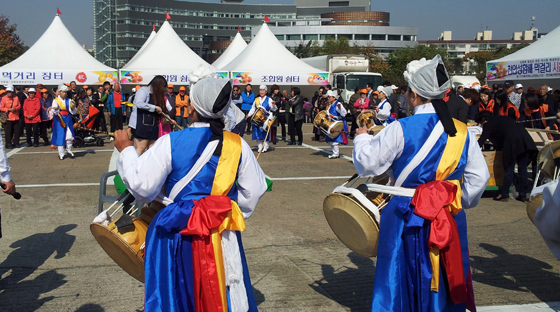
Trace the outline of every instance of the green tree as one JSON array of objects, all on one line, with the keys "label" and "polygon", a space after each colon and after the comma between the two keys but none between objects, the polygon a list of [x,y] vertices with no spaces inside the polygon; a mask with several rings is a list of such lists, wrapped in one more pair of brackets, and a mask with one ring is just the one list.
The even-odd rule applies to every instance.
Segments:
[{"label": "green tree", "polygon": [[502,47],[495,50],[472,52],[467,53],[462,59],[462,61],[466,62],[470,60],[474,60],[474,69],[476,72],[476,76],[483,84],[486,80],[486,63],[489,61],[495,60],[516,52],[525,47],[529,44],[521,44],[514,46],[511,48]]},{"label": "green tree", "polygon": [[304,42],[299,43],[293,50],[293,54],[299,58],[306,58],[321,55],[321,52],[322,48],[317,41],[311,40],[306,43]]},{"label": "green tree", "polygon": [[413,47],[408,47],[404,49],[400,49],[390,53],[386,59],[386,62],[388,66],[386,71],[381,73],[385,79],[396,85],[405,85],[406,83],[403,76],[405,70],[408,63],[414,60],[418,60],[422,58],[431,59],[438,54],[442,57],[443,61],[446,65],[446,68],[449,67],[447,53],[445,49],[429,46],[420,45]]},{"label": "green tree", "polygon": [[0,15],[0,67],[12,61],[20,56],[25,50],[25,46],[16,33],[17,24],[9,25],[9,18],[3,15]]}]

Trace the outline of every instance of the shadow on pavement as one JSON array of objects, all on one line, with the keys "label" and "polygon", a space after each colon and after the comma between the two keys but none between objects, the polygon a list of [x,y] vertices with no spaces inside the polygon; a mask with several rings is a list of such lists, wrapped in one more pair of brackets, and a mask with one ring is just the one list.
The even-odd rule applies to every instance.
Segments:
[{"label": "shadow on pavement", "polygon": [[[63,258],[72,246],[75,240],[75,236],[67,233],[78,226],[75,224],[61,225],[51,233],[37,233],[13,243],[10,247],[15,248],[0,265],[0,311],[13,311],[8,308],[13,305],[16,310],[27,311],[32,311],[38,308],[48,301],[52,300],[55,297],[47,297],[39,299],[40,294],[49,292],[65,284],[64,275],[58,273],[54,270],[48,271],[39,275],[32,280],[24,280],[37,271],[41,265],[55,253],[55,259]],[[11,273],[6,276],[9,271]]]},{"label": "shadow on pavement", "polygon": [[96,304],[92,304],[91,303],[83,305],[82,306],[78,308],[75,312],[104,312],[105,310],[100,306]]},{"label": "shadow on pavement", "polygon": [[253,291],[256,303],[257,307],[258,306],[262,303],[265,302],[265,297],[263,293],[253,286]]},{"label": "shadow on pavement", "polygon": [[373,291],[373,284],[375,272],[375,264],[372,259],[363,257],[351,252],[347,256],[358,268],[343,267],[336,269],[330,265],[321,264],[323,278],[309,285],[316,291],[324,295],[326,293],[336,302],[351,309],[351,311],[371,311],[371,302]]},{"label": "shadow on pavement", "polygon": [[478,246],[495,255],[490,257],[470,256],[471,261],[470,264],[473,271],[472,277],[474,281],[500,288],[523,292],[530,292],[543,302],[556,301],[560,299],[558,292],[560,288],[560,276],[556,273],[549,271],[554,268],[547,263],[525,255],[515,254],[511,254],[502,247],[484,243],[482,243]]}]

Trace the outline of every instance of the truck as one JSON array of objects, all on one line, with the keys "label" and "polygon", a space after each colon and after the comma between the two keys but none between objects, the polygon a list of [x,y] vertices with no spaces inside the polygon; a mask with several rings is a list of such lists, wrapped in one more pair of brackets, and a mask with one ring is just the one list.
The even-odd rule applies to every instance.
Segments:
[{"label": "truck", "polygon": [[383,82],[382,74],[378,73],[370,72],[369,67],[369,59],[363,55],[325,55],[300,59],[304,62],[316,68],[329,73],[329,81],[334,89],[341,90],[341,98],[347,103],[351,97],[355,92],[356,87],[366,88],[368,83],[372,84],[375,91]]}]

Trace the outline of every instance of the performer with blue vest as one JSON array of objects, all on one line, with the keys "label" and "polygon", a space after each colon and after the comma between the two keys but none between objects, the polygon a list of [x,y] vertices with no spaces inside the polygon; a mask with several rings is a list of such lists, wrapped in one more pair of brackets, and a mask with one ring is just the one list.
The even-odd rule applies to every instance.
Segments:
[{"label": "performer with blue vest", "polygon": [[[249,117],[252,117],[259,108],[264,108],[267,117],[270,118],[274,115],[271,114],[278,109],[275,103],[271,98],[267,96],[267,85],[260,85],[259,92],[259,97],[256,98],[251,109],[248,114]],[[267,132],[268,131],[254,124],[252,126],[252,140],[256,140],[258,147],[258,151],[263,151],[261,152],[266,153],[269,147],[268,142],[272,139],[269,132],[267,136]]]},{"label": "performer with blue vest", "polygon": [[71,157],[75,157],[71,150],[74,139],[74,133],[73,122],[71,114],[76,114],[76,108],[75,104],[71,99],[67,98],[68,86],[61,84],[58,88],[59,95],[52,102],[53,113],[55,114],[55,118],[53,120],[53,124],[51,144],[58,146],[59,159],[63,161],[66,151]]},{"label": "performer with blue vest", "polygon": [[340,157],[339,148],[339,144],[349,144],[346,135],[348,131],[347,124],[345,118],[347,111],[341,103],[337,99],[337,94],[331,90],[327,90],[327,97],[329,105],[326,110],[330,118],[338,121],[342,121],[344,125],[343,130],[335,139],[331,139],[329,136],[325,135],[325,140],[331,147],[332,151],[332,155],[327,156],[330,159],[335,159]]},{"label": "performer with blue vest", "polygon": [[[465,209],[477,206],[490,176],[476,137],[469,134],[465,124],[452,118],[442,99],[450,84],[448,75],[439,54],[433,60],[423,59],[409,63],[404,76],[409,85],[406,102],[414,111],[414,115],[390,124],[375,136],[367,135],[366,127],[358,128],[353,151],[354,165],[361,176],[378,176],[392,168],[396,180],[385,194],[392,194],[390,201],[383,209],[381,215],[378,251],[373,296],[372,311],[474,311],[475,305],[470,272]],[[375,184],[371,184],[368,189],[375,189]]]},{"label": "performer with blue vest", "polygon": [[[224,130],[222,118],[231,102],[232,81],[207,76],[207,70],[193,73],[189,78],[192,84],[190,102],[187,109],[193,123],[185,130],[164,135],[140,157],[128,137],[130,132],[122,130],[115,132],[115,146],[121,152],[117,164],[117,169],[130,192],[141,202],[152,202],[155,198],[168,206],[158,212],[149,226],[146,237],[145,266],[145,311],[257,311],[240,232],[246,229],[245,220],[251,216],[267,187],[264,174],[248,144],[240,136]],[[160,194],[163,186],[166,195]]]},{"label": "performer with blue vest", "polygon": [[391,86],[384,87],[379,85],[377,90],[379,93],[378,97],[381,102],[377,105],[376,110],[376,124],[386,126],[396,120],[391,115],[392,107],[387,98],[393,93]]}]

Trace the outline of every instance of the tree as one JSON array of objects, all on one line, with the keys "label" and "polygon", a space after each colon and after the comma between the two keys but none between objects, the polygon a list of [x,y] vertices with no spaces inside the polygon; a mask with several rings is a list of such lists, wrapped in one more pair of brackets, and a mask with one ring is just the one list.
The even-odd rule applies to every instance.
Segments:
[{"label": "tree", "polygon": [[0,15],[0,67],[12,61],[20,56],[25,50],[25,46],[16,33],[17,24],[9,25],[9,18],[3,15]]},{"label": "tree", "polygon": [[476,75],[477,79],[482,82],[486,81],[486,62],[501,58],[517,51],[527,46],[527,44],[522,44],[511,47],[511,48],[501,47],[495,50],[482,51],[472,52],[467,53],[461,60],[465,62],[472,60],[474,61],[474,70],[476,71]]},{"label": "tree", "polygon": [[409,47],[391,52],[386,59],[388,69],[382,74],[385,80],[387,80],[396,85],[405,85],[406,83],[403,76],[405,70],[408,63],[414,60],[418,60],[422,58],[431,59],[438,54],[441,55],[443,61],[447,68],[449,67],[447,53],[445,49],[429,46],[420,45],[413,47]]}]

